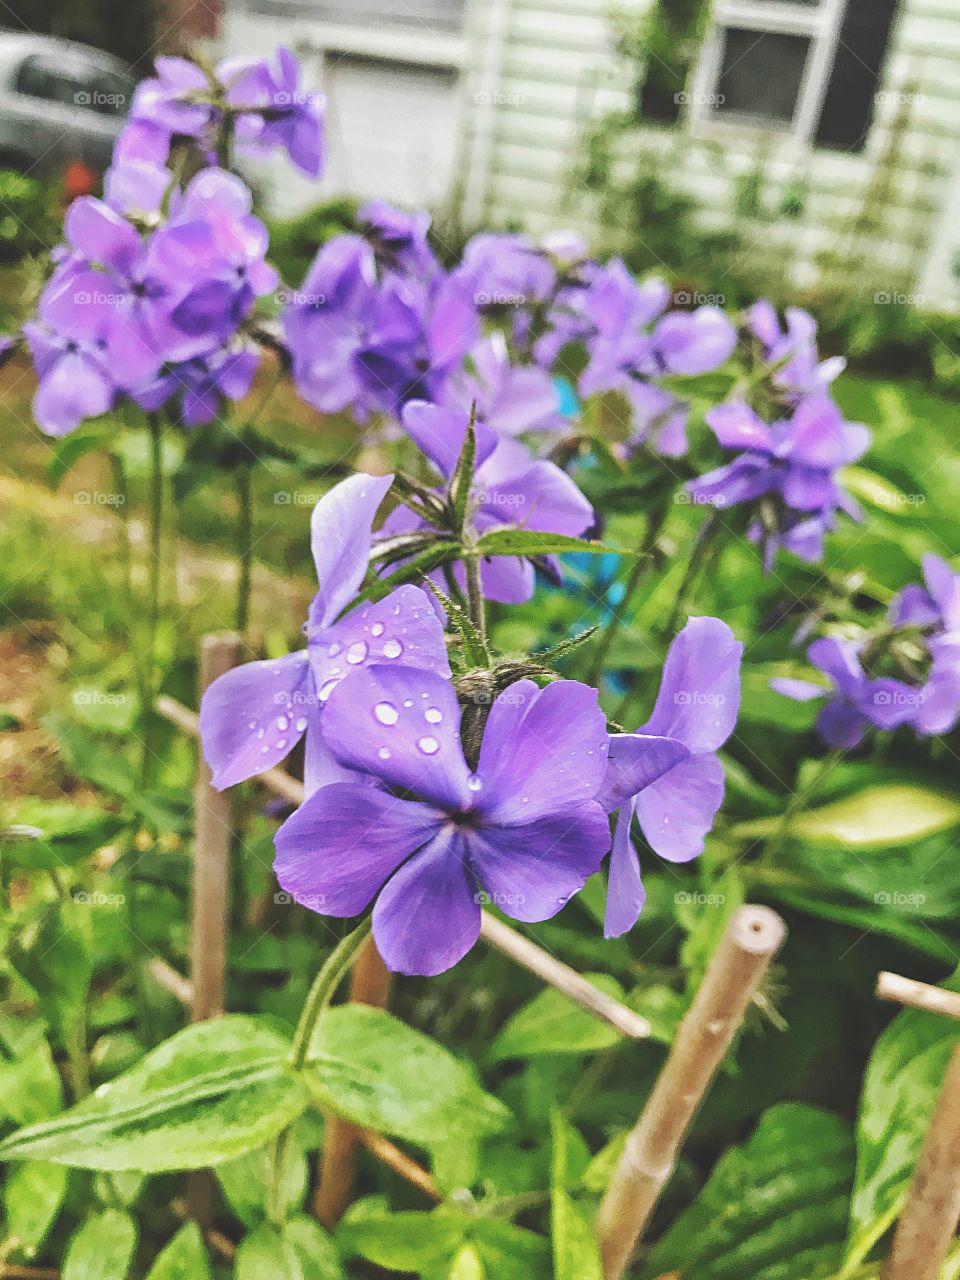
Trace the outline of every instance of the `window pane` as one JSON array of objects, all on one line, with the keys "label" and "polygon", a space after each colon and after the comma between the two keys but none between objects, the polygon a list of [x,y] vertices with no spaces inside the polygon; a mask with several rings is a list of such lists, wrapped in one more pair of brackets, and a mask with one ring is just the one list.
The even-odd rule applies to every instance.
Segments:
[{"label": "window pane", "polygon": [[727,27],[723,33],[724,46],[717,90],[717,114],[722,117],[749,117],[765,123],[789,124],[793,119],[811,40],[804,36]]},{"label": "window pane", "polygon": [[898,0],[849,0],[841,30],[839,43],[815,140],[820,145],[850,151],[863,150],[869,132],[882,67]]}]

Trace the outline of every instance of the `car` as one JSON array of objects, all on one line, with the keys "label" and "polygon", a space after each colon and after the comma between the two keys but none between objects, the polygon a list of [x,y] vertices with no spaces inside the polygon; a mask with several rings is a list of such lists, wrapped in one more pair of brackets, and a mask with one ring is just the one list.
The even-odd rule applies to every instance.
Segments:
[{"label": "car", "polygon": [[114,143],[132,101],[137,79],[121,61],[105,52],[83,44],[33,34],[0,33],[0,168],[41,177],[59,176],[70,196],[93,190],[111,158]]}]

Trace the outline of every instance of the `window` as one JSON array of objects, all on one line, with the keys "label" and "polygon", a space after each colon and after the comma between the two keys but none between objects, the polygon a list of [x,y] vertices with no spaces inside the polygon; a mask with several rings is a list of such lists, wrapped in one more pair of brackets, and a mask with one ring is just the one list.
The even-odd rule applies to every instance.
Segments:
[{"label": "window", "polygon": [[714,0],[713,21],[705,42],[687,107],[695,128],[710,124],[727,128],[763,128],[781,131],[823,146],[852,151],[863,149],[872,118],[876,90],[898,0]]},{"label": "window", "polygon": [[106,115],[121,116],[125,114],[132,97],[133,81],[121,74],[91,65],[68,64],[47,55],[35,55],[26,59],[20,69],[17,79],[17,92],[37,99],[92,111]]},{"label": "window", "polygon": [[253,7],[266,12],[282,12],[290,15],[301,14],[309,7],[310,17],[350,26],[360,27],[371,26],[426,28],[440,32],[456,32],[462,28],[466,0],[254,0]]}]

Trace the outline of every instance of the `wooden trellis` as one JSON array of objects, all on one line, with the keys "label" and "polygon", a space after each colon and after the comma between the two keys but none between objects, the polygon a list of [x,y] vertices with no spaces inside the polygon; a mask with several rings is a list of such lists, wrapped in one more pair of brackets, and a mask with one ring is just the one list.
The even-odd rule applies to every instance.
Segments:
[{"label": "wooden trellis", "polygon": [[[606,1280],[620,1280],[672,1170],[687,1131],[769,965],[787,934],[780,916],[766,907],[746,906],[735,912],[669,1053],[650,1098],[628,1139],[598,1217],[598,1233]],[[222,1014],[229,914],[230,798],[211,788],[209,770],[200,757],[195,792],[196,833],[193,878],[193,945],[190,980],[159,959],[149,966],[155,978],[187,1006],[196,1020]],[[360,1144],[435,1202],[443,1198],[430,1174],[405,1152],[385,1138],[332,1116],[328,1122],[315,1205],[317,1217],[332,1226],[352,1200],[357,1148]],[[650,1037],[649,1022],[486,910],[482,914],[481,939],[632,1041]],[[370,939],[352,975],[350,999],[385,1007],[391,979]],[[204,636],[200,648],[200,693],[236,662],[240,642],[232,633]],[[304,785],[280,768],[270,768],[256,779],[274,794],[297,805],[304,800]],[[173,698],[160,697],[155,705],[159,714],[191,737],[199,738],[199,716]]]}]

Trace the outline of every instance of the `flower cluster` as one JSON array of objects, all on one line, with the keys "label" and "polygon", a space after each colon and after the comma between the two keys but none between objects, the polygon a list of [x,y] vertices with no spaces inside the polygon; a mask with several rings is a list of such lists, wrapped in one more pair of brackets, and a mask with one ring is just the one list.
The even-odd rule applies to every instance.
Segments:
[{"label": "flower cluster", "polygon": [[442,625],[425,592],[405,585],[372,604],[361,593],[371,547],[373,519],[394,478],[357,475],[336,486],[315,508],[310,528],[320,587],[310,609],[306,649],[279,660],[250,663],[223,676],[206,692],[200,713],[204,750],[218,787],[227,787],[278,763],[306,733],[306,801],[276,833],[276,872],[284,890],[328,916],[357,916],[373,902],[373,927],[378,949],[392,970],[433,975],[456,963],[479,937],[482,902],[492,899],[518,921],[540,921],[555,915],[598,869],[611,846],[610,812],[620,810],[611,868],[607,933],[622,933],[638,918],[643,894],[629,829],[634,812],[651,847],[664,858],[682,861],[699,853],[723,793],[722,773],[714,753],[733,729],[738,705],[740,645],[717,619],[693,619],[671,648],[653,717],[638,733],[609,736],[595,690],[577,681],[557,679],[543,687],[529,677],[511,681],[488,708],[476,762],[468,761],[460,732],[466,695],[452,677]]},{"label": "flower cluster", "polygon": [[[888,731],[907,724],[922,736],[949,732],[960,719],[960,578],[941,557],[930,554],[922,562],[924,585],[911,584],[893,600],[884,626],[855,640],[830,637],[817,640],[808,648],[807,659],[829,679],[832,688],[803,680],[779,678],[771,682],[776,691],[800,701],[827,699],[817,718],[817,731],[830,746],[843,749],[856,747],[871,727]],[[893,669],[897,675],[875,674],[878,668]]]},{"label": "flower cluster", "polygon": [[[838,471],[858,460],[869,446],[870,434],[865,426],[847,422],[827,389],[843,365],[842,361],[818,362],[814,340],[815,324],[804,311],[790,310],[786,332],[781,331],[774,310],[762,302],[750,311],[749,328],[760,346],[760,377],[754,376],[748,389],[707,413],[707,420],[722,447],[739,452],[731,462],[689,483],[688,490],[696,502],[719,508],[746,506],[750,514],[749,537],[763,546],[764,563],[771,568],[780,547],[811,563],[822,559],[824,535],[835,528],[839,511],[859,520],[860,511],[838,478]],[[750,401],[750,393],[774,420],[768,423]]]}]

